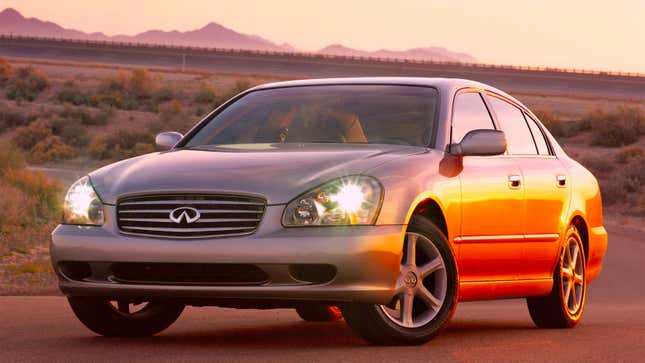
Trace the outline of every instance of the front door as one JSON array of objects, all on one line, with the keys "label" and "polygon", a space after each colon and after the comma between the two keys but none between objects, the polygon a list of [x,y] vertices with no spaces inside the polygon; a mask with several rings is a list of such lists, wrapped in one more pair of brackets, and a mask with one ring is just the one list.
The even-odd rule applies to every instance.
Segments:
[{"label": "front door", "polygon": [[[459,256],[459,272],[461,282],[512,280],[517,278],[518,266],[521,260],[521,248],[523,237],[525,205],[522,173],[515,159],[507,155],[500,156],[463,156],[463,169],[459,176],[461,187],[461,229],[459,235],[455,240]],[[495,129],[492,119],[480,93],[475,91],[468,91],[457,94],[454,103],[452,125],[452,142],[459,142],[467,132],[477,129]]]}]

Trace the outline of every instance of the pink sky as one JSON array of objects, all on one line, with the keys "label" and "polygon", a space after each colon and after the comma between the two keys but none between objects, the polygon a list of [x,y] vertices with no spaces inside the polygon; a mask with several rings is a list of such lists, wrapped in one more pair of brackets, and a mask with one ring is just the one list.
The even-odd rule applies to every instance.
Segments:
[{"label": "pink sky", "polygon": [[91,32],[102,31],[108,34],[133,34],[151,29],[174,30],[193,30],[213,21],[240,32],[260,35],[277,43],[287,42],[301,50],[316,50],[333,43],[369,50],[384,48],[397,50],[415,47],[442,46],[451,50],[470,53],[482,62],[491,63],[645,72],[645,0],[557,0],[523,1],[498,0],[480,1],[453,0],[449,1],[417,0],[388,1],[370,0],[330,0],[322,1],[288,0],[256,1],[140,0],[63,0],[0,0],[0,8],[13,7],[27,16],[53,21],[65,27]]}]

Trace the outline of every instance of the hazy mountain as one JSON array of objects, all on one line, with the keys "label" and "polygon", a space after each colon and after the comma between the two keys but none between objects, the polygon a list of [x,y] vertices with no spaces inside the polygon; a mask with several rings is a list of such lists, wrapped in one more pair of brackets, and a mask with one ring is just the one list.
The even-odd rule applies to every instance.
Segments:
[{"label": "hazy mountain", "polygon": [[[294,52],[298,51],[287,43],[277,44],[259,36],[240,33],[216,23],[212,22],[199,29],[185,32],[174,31],[151,30],[135,35],[124,35],[108,36],[102,33],[88,33],[73,29],[64,28],[55,23],[34,18],[26,18],[13,8],[7,8],[0,12],[0,34],[8,34],[63,38],[117,41],[137,42],[193,46]],[[467,62],[477,62],[470,54],[452,52],[448,49],[437,47],[417,48],[400,51],[382,50],[370,52],[349,48],[339,44],[334,44],[319,50],[318,53],[335,55],[352,56],[400,58],[427,60]]]},{"label": "hazy mountain", "polygon": [[351,56],[373,57],[392,58],[400,58],[420,60],[453,61],[451,62],[476,62],[477,60],[471,55],[464,53],[459,53],[451,51],[445,48],[438,47],[415,48],[399,51],[386,50],[384,49],[370,52],[349,48],[339,44],[334,44],[317,51],[320,53],[336,55]]},{"label": "hazy mountain", "polygon": [[0,12],[0,33],[6,34],[40,36],[48,37],[82,39],[103,40],[136,42],[211,47],[245,49],[281,51],[294,51],[288,44],[278,45],[259,36],[239,33],[215,23],[210,23],[200,29],[187,32],[152,30],[131,36],[125,35],[107,36],[102,33],[87,33],[77,30],[64,28],[52,22],[45,21],[35,18],[24,18],[16,9],[8,8]]}]

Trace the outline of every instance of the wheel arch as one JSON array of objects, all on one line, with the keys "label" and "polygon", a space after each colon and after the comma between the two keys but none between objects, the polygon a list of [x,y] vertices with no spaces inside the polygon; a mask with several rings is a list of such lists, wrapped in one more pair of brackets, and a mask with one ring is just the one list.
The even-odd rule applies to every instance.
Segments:
[{"label": "wheel arch", "polygon": [[570,220],[569,225],[575,227],[580,235],[582,241],[585,259],[585,263],[588,264],[589,260],[589,230],[586,222],[584,218],[581,214],[575,214]]}]

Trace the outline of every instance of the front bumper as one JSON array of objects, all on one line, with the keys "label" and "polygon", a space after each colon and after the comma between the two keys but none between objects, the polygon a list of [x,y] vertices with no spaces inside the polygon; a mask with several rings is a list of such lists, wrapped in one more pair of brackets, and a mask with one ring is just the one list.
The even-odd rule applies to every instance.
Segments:
[{"label": "front bumper", "polygon": [[[106,224],[101,227],[84,227],[60,224],[52,234],[51,254],[53,266],[59,277],[60,290],[66,295],[174,299],[252,299],[385,303],[391,300],[399,270],[405,225],[283,228],[280,224],[283,206],[268,206],[258,230],[252,235],[240,237],[205,239],[168,239],[128,236],[120,233],[115,223],[115,207],[105,206]],[[127,262],[144,263],[252,264],[264,270],[270,278],[260,285],[247,286],[225,285],[124,283],[95,273],[90,277],[78,280],[65,275],[60,267],[60,262],[90,262],[106,267],[103,271],[109,271],[110,264]],[[336,273],[332,280],[324,283],[308,283],[295,279],[287,272],[293,264],[331,265],[335,267]]]}]

